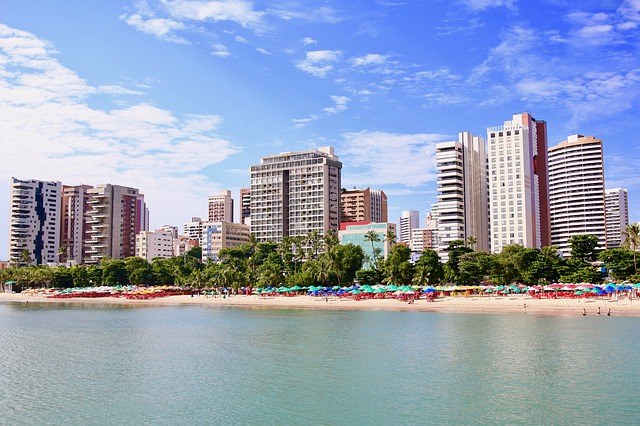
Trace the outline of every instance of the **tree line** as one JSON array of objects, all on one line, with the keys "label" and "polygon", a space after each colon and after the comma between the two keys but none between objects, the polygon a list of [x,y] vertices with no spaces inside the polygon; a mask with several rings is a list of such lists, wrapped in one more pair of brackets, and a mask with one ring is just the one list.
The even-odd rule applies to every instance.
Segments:
[{"label": "tree line", "polygon": [[134,256],[122,260],[104,259],[97,265],[54,266],[30,266],[0,270],[1,282],[13,281],[23,288],[32,287],[51,287],[60,288],[108,285],[172,285],[195,288],[218,287],[237,288],[244,287],[341,286],[386,284],[427,286],[447,283],[468,284],[494,283],[503,284],[518,282],[530,285],[558,282],[575,283],[587,282],[596,284],[602,282],[605,277],[593,263],[600,261],[608,268],[611,277],[619,281],[628,280],[640,282],[637,266],[636,252],[640,243],[640,224],[629,225],[624,235],[624,247],[599,251],[598,238],[592,235],[575,235],[570,238],[571,258],[560,258],[556,247],[526,248],[515,244],[507,246],[498,254],[474,250],[475,238],[453,241],[448,246],[448,261],[442,262],[435,250],[425,249],[415,262],[411,263],[411,251],[407,246],[395,243],[395,235],[388,233],[384,237],[392,246],[385,260],[373,243],[381,239],[375,231],[365,236],[365,241],[371,242],[373,257],[366,256],[362,248],[352,244],[341,245],[335,232],[330,231],[324,236],[314,231],[303,237],[284,237],[280,243],[267,242],[257,243],[253,235],[248,244],[221,250],[218,261],[201,262],[201,248],[194,248],[183,256],[168,258],[156,258],[151,262]]}]

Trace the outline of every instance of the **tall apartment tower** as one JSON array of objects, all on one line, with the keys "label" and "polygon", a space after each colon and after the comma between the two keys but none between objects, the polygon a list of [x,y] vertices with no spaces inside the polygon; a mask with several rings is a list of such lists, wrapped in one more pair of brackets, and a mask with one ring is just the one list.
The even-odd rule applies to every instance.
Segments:
[{"label": "tall apartment tower", "polygon": [[233,222],[233,217],[234,203],[229,190],[222,190],[219,195],[213,195],[208,197],[208,222]]},{"label": "tall apartment tower", "polygon": [[158,257],[167,258],[173,257],[174,253],[174,234],[173,229],[159,229],[151,231],[141,231],[136,236],[136,256],[146,259],[149,262]]},{"label": "tall apartment tower", "polygon": [[368,188],[364,189],[354,189],[350,190],[344,189],[341,193],[341,207],[340,222],[361,222],[366,221],[374,223],[386,223],[388,220],[388,212],[387,197],[384,191]]},{"label": "tall apartment tower", "polygon": [[507,244],[518,244],[530,248],[539,248],[551,244],[549,205],[549,190],[547,166],[547,146],[546,123],[542,121],[536,121],[529,113],[515,114],[511,121],[505,121],[504,125],[487,128],[489,168],[490,228],[491,232],[490,241],[491,250],[498,254]]},{"label": "tall apartment tower", "polygon": [[106,184],[101,184],[86,191],[91,198],[88,202],[91,208],[86,215],[86,221],[91,228],[88,232],[88,238],[85,242],[86,247],[85,264],[98,264],[102,258],[107,257],[115,259],[121,259],[135,255],[136,236],[139,232],[148,230],[148,210],[138,189],[116,185]]},{"label": "tall apartment tower", "polygon": [[626,232],[626,229],[629,224],[628,211],[628,194],[626,189],[617,188],[605,190],[605,208],[607,249],[617,248],[621,246],[623,242],[622,232]]},{"label": "tall apartment tower", "polygon": [[569,238],[574,235],[588,234],[597,236],[601,248],[606,248],[604,172],[602,141],[591,136],[571,135],[564,141],[548,150],[551,227],[551,244],[557,247],[564,254],[569,254],[570,250]]},{"label": "tall apartment tower", "polygon": [[415,210],[408,210],[402,212],[399,221],[397,240],[398,242],[406,244],[408,247],[411,244],[412,230],[420,227],[419,211]]},{"label": "tall apartment tower", "polygon": [[[62,186],[61,182],[57,182],[33,180],[20,180],[12,177],[10,195],[9,261],[19,265],[41,265],[57,262],[59,258],[61,199]],[[22,259],[25,249],[28,253],[30,262],[26,262]]]},{"label": "tall apartment tower", "polygon": [[485,140],[468,132],[461,132],[458,136],[458,141],[444,142],[436,145],[438,192],[437,210],[438,214],[438,240],[437,251],[445,262],[448,258],[447,247],[453,240],[467,240],[470,236],[476,239],[475,249],[489,251],[489,246],[487,189],[487,161]]},{"label": "tall apartment tower", "polygon": [[93,188],[88,185],[71,186],[64,185],[62,189],[61,218],[61,247],[63,247],[63,251],[59,261],[62,263],[69,261],[76,263],[83,263],[86,253],[86,247],[84,243],[89,237],[90,226],[85,219],[87,212],[91,209],[89,202],[90,196],[87,191]]},{"label": "tall apartment tower", "polygon": [[338,231],[340,220],[340,196],[342,164],[334,153],[333,147],[324,147],[316,150],[296,152],[288,152],[261,158],[259,165],[251,166],[251,202],[250,207],[251,233],[255,234],[257,242],[280,242],[284,236],[303,236],[316,229],[322,236],[329,230]]},{"label": "tall apartment tower", "polygon": [[246,225],[250,225],[250,219],[251,205],[250,207],[251,199],[251,192],[250,188],[241,188],[240,191],[240,207],[241,219],[240,223]]}]

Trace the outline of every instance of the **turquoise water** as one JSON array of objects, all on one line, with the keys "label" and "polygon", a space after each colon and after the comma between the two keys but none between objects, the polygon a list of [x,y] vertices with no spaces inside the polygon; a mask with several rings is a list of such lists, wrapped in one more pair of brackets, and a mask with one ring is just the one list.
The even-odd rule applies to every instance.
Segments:
[{"label": "turquoise water", "polygon": [[190,307],[141,308],[60,304],[5,304],[0,304],[0,424],[54,424],[77,425],[106,424],[398,424],[634,424],[640,421],[640,375],[637,361],[640,338],[640,319],[627,317],[562,317],[527,315],[487,315],[365,311],[254,310]]}]

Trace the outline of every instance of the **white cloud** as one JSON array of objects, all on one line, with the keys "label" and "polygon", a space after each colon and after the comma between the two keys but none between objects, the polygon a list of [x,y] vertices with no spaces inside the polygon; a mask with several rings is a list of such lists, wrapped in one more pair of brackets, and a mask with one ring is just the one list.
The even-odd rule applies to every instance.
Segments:
[{"label": "white cloud", "polygon": [[230,56],[230,52],[228,51],[227,47],[222,44],[215,44],[212,48],[211,54],[214,56],[222,57],[226,57]]},{"label": "white cloud", "polygon": [[319,51],[313,51],[307,52],[305,60],[296,63],[296,67],[316,77],[325,77],[334,67],[330,64],[338,61],[341,52],[337,50],[321,50]]},{"label": "white cloud", "polygon": [[236,42],[248,44],[249,42],[248,40],[241,36],[236,36],[234,39]]},{"label": "white cloud", "polygon": [[181,37],[174,34],[175,31],[185,29],[184,24],[170,19],[156,18],[145,19],[139,14],[133,14],[128,16],[124,14],[120,17],[125,23],[146,34],[151,35],[164,40],[184,44],[188,44],[188,41]]},{"label": "white cloud", "polygon": [[513,10],[517,10],[515,5],[516,1],[514,0],[460,0],[461,3],[470,9],[476,11],[481,11],[488,8],[505,7]]},{"label": "white cloud", "polygon": [[270,9],[268,13],[286,21],[293,20],[297,20],[318,23],[338,23],[344,21],[345,19],[339,11],[327,6],[309,10],[293,10],[290,4],[288,9]]},{"label": "white cloud", "polygon": [[48,180],[60,180],[67,184],[95,184],[107,182],[137,187],[144,193],[151,208],[151,220],[158,225],[164,223],[179,224],[192,213],[189,209],[207,196],[201,192],[217,186],[200,171],[225,160],[240,150],[215,134],[222,120],[218,115],[179,115],[147,103],[130,103],[126,108],[98,109],[88,103],[98,93],[136,94],[116,86],[91,86],[71,70],[62,66],[54,56],[56,52],[50,44],[29,33],[0,25],[0,144],[3,148],[3,163],[0,189],[6,191],[10,176]]},{"label": "white cloud", "polygon": [[256,51],[265,55],[271,55],[271,52],[266,49],[258,47],[257,49],[256,47]]},{"label": "white cloud", "polygon": [[111,95],[142,95],[145,93],[141,91],[128,89],[119,85],[104,85],[97,87],[97,91],[103,93]]},{"label": "white cloud", "polygon": [[235,22],[246,28],[258,29],[262,27],[262,13],[253,10],[252,2],[240,0],[222,0],[218,1],[196,0],[164,0],[164,4],[172,17],[179,20],[210,21],[216,22],[221,21],[230,21]]},{"label": "white cloud", "polygon": [[355,57],[350,60],[352,64],[357,67],[361,66],[376,65],[384,64],[388,56],[377,54],[368,54],[361,57]]},{"label": "white cloud", "polygon": [[435,146],[437,142],[450,139],[449,136],[437,134],[400,134],[365,130],[365,131],[344,134],[339,149],[341,159],[350,166],[348,170],[343,170],[343,181],[348,184],[352,183],[359,184],[366,181],[368,185],[390,185],[399,184],[408,187],[416,187],[436,180],[436,173]]},{"label": "white cloud", "polygon": [[313,44],[317,44],[318,42],[318,41],[310,37],[306,37],[302,39],[301,42],[304,46],[307,46]]},{"label": "white cloud", "polygon": [[325,113],[333,114],[345,111],[347,108],[347,103],[351,100],[347,97],[343,96],[331,96],[331,98],[334,102],[334,106],[325,108],[324,109]]}]

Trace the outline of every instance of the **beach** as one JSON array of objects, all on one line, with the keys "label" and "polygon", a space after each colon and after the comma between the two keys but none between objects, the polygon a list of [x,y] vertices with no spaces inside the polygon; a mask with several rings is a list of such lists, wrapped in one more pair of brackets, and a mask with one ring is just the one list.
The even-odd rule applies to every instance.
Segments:
[{"label": "beach", "polygon": [[235,295],[225,297],[207,297],[203,295],[177,295],[145,300],[135,300],[114,297],[57,299],[38,294],[12,293],[0,293],[0,302],[39,303],[110,304],[118,304],[134,306],[165,306],[196,305],[218,307],[230,307],[252,309],[308,309],[331,310],[371,310],[462,313],[525,314],[539,314],[569,316],[596,315],[600,307],[600,316],[606,316],[610,309],[613,316],[640,316],[640,300],[614,296],[582,299],[578,298],[536,299],[528,295],[484,296],[468,296],[463,295],[442,297],[430,302],[423,298],[410,303],[392,298],[384,299],[368,299],[354,300],[350,298],[330,297],[326,298],[306,295],[288,296]]}]

